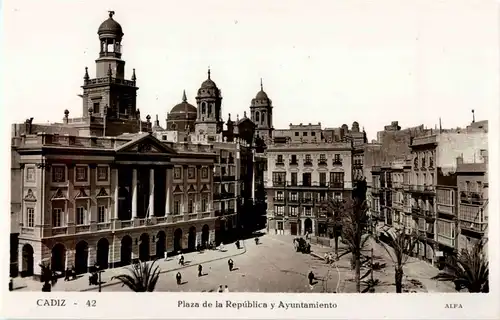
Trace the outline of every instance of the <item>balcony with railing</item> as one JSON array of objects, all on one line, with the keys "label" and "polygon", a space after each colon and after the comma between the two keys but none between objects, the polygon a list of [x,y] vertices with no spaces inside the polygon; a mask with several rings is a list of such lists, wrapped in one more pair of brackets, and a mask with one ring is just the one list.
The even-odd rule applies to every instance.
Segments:
[{"label": "balcony with railing", "polygon": [[488,227],[488,223],[486,222],[474,222],[463,220],[459,220],[459,225],[462,230],[465,230],[481,234],[485,233]]},{"label": "balcony with railing", "polygon": [[308,197],[306,198],[302,198],[300,202],[303,204],[310,205],[314,204],[313,203],[313,199],[312,197]]},{"label": "balcony with railing", "polygon": [[464,191],[460,192],[460,199],[461,203],[470,204],[482,205],[484,203],[485,199],[483,198],[483,194],[478,192],[469,192]]},{"label": "balcony with railing", "polygon": [[304,161],[304,166],[311,166],[313,165],[312,160],[308,159],[307,159],[305,160]]},{"label": "balcony with railing", "polygon": [[298,162],[295,158],[295,160],[289,160],[289,165],[292,166],[298,166]]},{"label": "balcony with railing", "polygon": [[273,181],[273,187],[285,187],[286,184],[285,181]]},{"label": "balcony with railing", "polygon": [[283,197],[273,197],[273,202],[275,203],[280,202],[284,202],[285,200],[285,198]]},{"label": "balcony with railing", "polygon": [[429,194],[434,194],[435,192],[435,187],[431,185],[411,185],[410,187],[410,191],[414,193]]},{"label": "balcony with railing", "polygon": [[276,160],[275,163],[276,166],[284,166],[284,164],[285,164],[283,159],[279,160]]},{"label": "balcony with railing", "polygon": [[345,188],[344,187],[344,183],[342,182],[330,182],[329,184],[330,188],[341,189]]},{"label": "balcony with railing", "polygon": [[342,160],[338,159],[333,159],[332,161],[332,165],[335,166],[342,166]]},{"label": "balcony with railing", "polygon": [[318,166],[327,166],[328,164],[327,165],[327,160],[325,159],[319,159],[318,162]]}]

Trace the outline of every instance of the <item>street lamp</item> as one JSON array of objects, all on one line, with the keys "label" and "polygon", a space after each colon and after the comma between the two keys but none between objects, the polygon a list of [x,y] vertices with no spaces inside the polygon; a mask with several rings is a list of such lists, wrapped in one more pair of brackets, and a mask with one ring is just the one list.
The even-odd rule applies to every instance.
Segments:
[{"label": "street lamp", "polygon": [[95,266],[95,270],[98,275],[98,292],[101,292],[101,273],[105,271],[102,269],[100,269],[100,267],[96,262]]}]

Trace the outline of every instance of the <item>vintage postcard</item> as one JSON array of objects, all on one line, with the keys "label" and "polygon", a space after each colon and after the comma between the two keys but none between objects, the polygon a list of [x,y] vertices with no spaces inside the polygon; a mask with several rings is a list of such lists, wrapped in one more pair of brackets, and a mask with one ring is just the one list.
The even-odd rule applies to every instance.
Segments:
[{"label": "vintage postcard", "polygon": [[498,212],[499,40],[498,7],[494,1],[368,0],[308,1],[58,1],[12,0],[2,3],[2,117],[4,132],[2,241],[2,279],[1,316],[8,318],[93,319],[165,318],[352,319],[500,319]]}]

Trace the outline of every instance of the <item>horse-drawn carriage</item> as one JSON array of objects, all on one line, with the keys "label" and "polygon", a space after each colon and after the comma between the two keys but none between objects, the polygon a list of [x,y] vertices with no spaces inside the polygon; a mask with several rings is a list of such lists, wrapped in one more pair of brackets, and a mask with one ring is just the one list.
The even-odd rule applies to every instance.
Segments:
[{"label": "horse-drawn carriage", "polygon": [[306,253],[310,253],[311,251],[311,245],[303,238],[295,238],[293,241],[296,252]]}]

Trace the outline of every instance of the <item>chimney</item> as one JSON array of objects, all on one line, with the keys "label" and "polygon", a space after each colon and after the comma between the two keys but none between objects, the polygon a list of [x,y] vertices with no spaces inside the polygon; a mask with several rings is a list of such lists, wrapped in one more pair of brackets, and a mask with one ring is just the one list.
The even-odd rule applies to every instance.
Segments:
[{"label": "chimney", "polygon": [[463,156],[458,156],[456,159],[457,165],[462,164],[463,164]]}]

